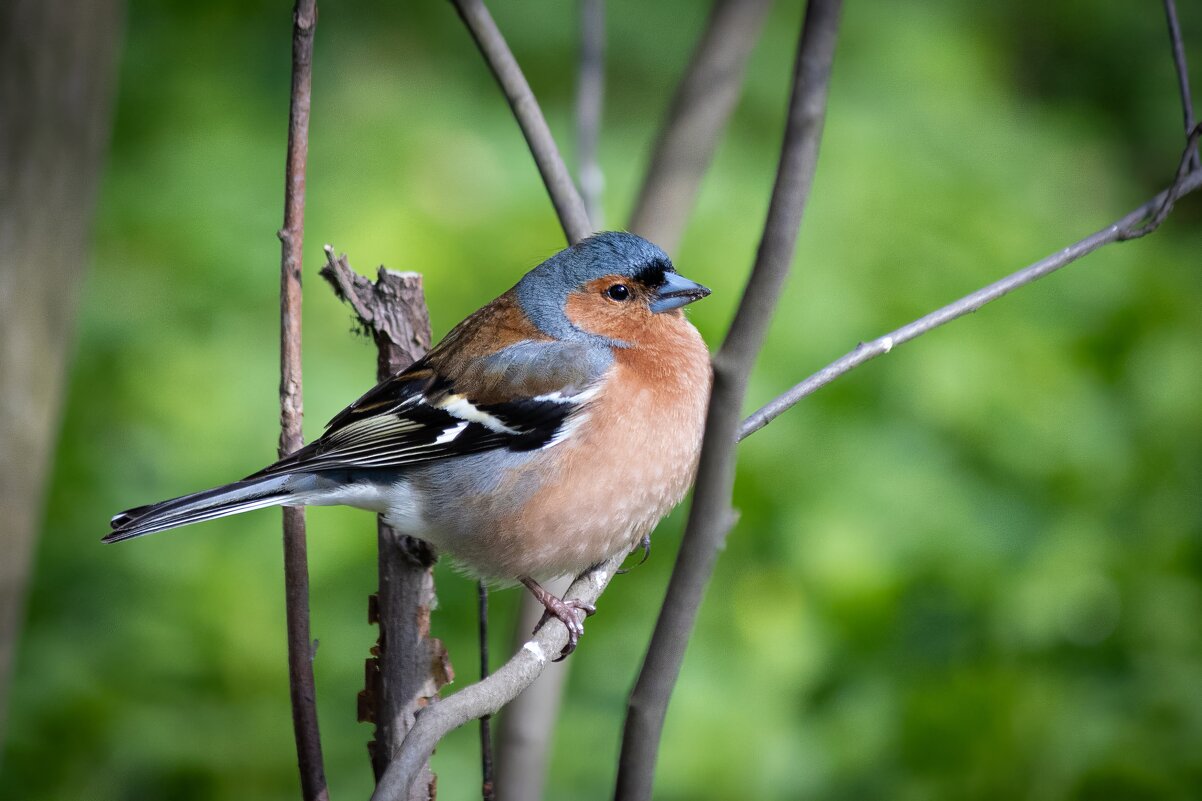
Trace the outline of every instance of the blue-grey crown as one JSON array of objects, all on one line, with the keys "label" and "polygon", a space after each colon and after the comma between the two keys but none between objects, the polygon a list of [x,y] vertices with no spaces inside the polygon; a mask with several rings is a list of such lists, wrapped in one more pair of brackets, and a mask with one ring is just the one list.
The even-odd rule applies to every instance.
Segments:
[{"label": "blue-grey crown", "polygon": [[664,272],[675,272],[670,259],[660,248],[639,236],[624,232],[606,232],[597,234],[561,251],[528,272],[515,287],[517,299],[527,315],[542,332],[559,339],[578,340],[604,339],[578,329],[569,322],[563,312],[568,294],[594,279],[613,274],[641,280],[653,286],[663,281]]}]

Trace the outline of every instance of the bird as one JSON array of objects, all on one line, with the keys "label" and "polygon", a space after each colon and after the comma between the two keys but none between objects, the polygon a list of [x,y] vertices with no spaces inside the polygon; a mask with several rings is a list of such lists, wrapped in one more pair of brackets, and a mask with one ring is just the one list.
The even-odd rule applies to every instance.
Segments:
[{"label": "bird", "polygon": [[686,495],[697,469],[712,376],[709,352],[700,334],[684,315],[683,307],[710,294],[710,289],[677,273],[665,251],[633,233],[610,231],[590,236],[551,256],[525,274],[516,285],[463,320],[420,360],[378,384],[335,416],[318,439],[240,481],[121,512],[102,541],[112,543],[256,509],[276,506],[345,505],[380,513],[389,525],[448,554],[459,568],[486,581],[524,584],[546,610],[539,627],[553,617],[565,623],[569,637],[560,659],[574,651],[593,605],[557,597],[539,583],[558,576],[580,573],[623,551],[649,548],[651,529]]}]

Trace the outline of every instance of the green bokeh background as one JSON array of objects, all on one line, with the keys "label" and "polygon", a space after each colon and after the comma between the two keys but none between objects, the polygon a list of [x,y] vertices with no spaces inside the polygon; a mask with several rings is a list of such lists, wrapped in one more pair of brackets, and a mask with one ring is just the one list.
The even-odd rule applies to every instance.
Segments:
[{"label": "green bokeh background", "polygon": [[[743,515],[720,560],[669,712],[656,788],[659,799],[1193,798],[1202,786],[1202,205],[1190,197],[1154,237],[1105,249],[1069,269],[866,366],[809,399],[741,446],[736,502]],[[259,512],[114,548],[97,543],[112,512],[244,475],[272,458],[276,437],[278,247],[288,95],[290,12],[285,2],[134,2],[130,2],[111,157],[99,204],[61,439],[15,675],[0,781],[0,799],[289,799],[298,797],[287,693],[278,513]],[[1168,181],[1179,155],[1181,118],[1160,3],[1015,2],[1002,4],[862,0],[846,4],[820,164],[795,266],[750,389],[748,410],[852,347],[1078,239],[1143,202]],[[375,357],[316,274],[329,241],[363,271],[380,264],[423,271],[437,336],[560,246],[563,238],[509,111],[448,3],[325,2],[317,34],[305,252],[305,380],[308,435],[369,385]],[[691,315],[712,346],[719,342],[749,269],[771,184],[801,3],[781,0],[750,65],[747,88],[706,182],[676,263],[715,290]],[[548,798],[609,798],[625,699],[651,630],[681,532],[679,512],[659,528],[651,562],[614,582],[575,657],[548,785]],[[375,587],[373,519],[361,512],[310,511],[313,624],[320,712],[333,799],[366,798],[372,784],[354,701],[374,631],[365,622],[366,595]],[[610,0],[608,88],[602,146],[610,226],[626,219],[662,111],[705,16],[702,3]],[[570,157],[576,6],[562,0],[494,0],[493,9]],[[474,586],[442,564],[434,624],[465,682],[474,674]],[[434,759],[443,799],[478,798],[475,730],[449,736]],[[494,593],[494,651],[505,653],[517,591]],[[1188,50],[1202,63],[1202,6],[1181,3]]]}]

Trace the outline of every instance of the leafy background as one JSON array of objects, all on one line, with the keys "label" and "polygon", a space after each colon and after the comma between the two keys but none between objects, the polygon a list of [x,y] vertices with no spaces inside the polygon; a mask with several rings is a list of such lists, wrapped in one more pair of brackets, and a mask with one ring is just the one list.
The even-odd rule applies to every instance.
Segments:
[{"label": "leafy background", "polygon": [[[669,713],[656,789],[660,799],[925,798],[1192,798],[1202,783],[1202,369],[1202,225],[1192,197],[1155,237],[1107,249],[1037,285],[901,349],[820,392],[741,446],[737,503],[743,514],[718,567]],[[276,441],[277,281],[289,60],[287,2],[130,2],[129,11],[110,167],[102,191],[63,428],[16,674],[0,779],[0,799],[289,799],[297,796],[286,682],[278,515],[260,512],[116,548],[97,544],[114,511],[243,475],[271,459]],[[846,7],[821,162],[792,277],[750,391],[749,409],[853,346],[1069,243],[1135,207],[1167,182],[1180,148],[1180,113],[1159,3],[860,1]],[[369,385],[374,355],[316,274],[324,241],[349,252],[353,264],[422,270],[438,335],[561,245],[561,234],[511,116],[448,3],[326,3],[317,36],[306,246],[305,372],[308,435]],[[676,262],[716,291],[692,316],[712,345],[720,341],[751,261],[772,178],[800,2],[775,8]],[[661,526],[651,562],[613,584],[575,657],[547,797],[609,798],[623,710],[679,542],[680,513]],[[333,799],[367,797],[371,780],[354,699],[374,630],[365,623],[366,595],[375,587],[373,520],[361,512],[321,509],[309,513],[319,704]],[[705,16],[700,3],[611,1],[603,158],[611,226],[628,213],[658,120]],[[576,19],[571,2],[496,0],[494,10],[570,155]],[[446,640],[464,682],[474,674],[473,585],[442,565],[435,633]],[[451,735],[434,758],[443,799],[478,797],[474,730]],[[505,652],[517,591],[494,593],[494,649]],[[1188,49],[1202,61],[1202,6],[1181,3]]]}]

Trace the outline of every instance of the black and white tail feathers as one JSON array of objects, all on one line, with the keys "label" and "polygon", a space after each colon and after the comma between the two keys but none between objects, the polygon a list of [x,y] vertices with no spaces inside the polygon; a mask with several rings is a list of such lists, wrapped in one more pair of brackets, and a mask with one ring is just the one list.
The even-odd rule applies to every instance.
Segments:
[{"label": "black and white tail feathers", "polygon": [[526,452],[554,446],[565,440],[585,417],[585,409],[600,390],[600,379],[612,361],[607,347],[600,350],[573,342],[521,341],[476,362],[460,386],[431,366],[438,349],[403,372],[384,381],[334,418],[321,438],[245,479],[224,486],[125,511],[111,520],[112,531],[102,541],[115,542],[269,506],[343,503],[382,512],[386,506],[383,488],[373,488],[372,474],[390,473],[389,486],[402,471],[433,461],[497,450]]},{"label": "black and white tail feathers", "polygon": [[203,521],[210,520],[255,509],[287,504],[296,494],[292,474],[246,479],[223,486],[128,510],[113,517],[111,523],[113,531],[101,540],[106,543],[118,542]]}]

